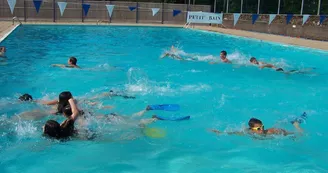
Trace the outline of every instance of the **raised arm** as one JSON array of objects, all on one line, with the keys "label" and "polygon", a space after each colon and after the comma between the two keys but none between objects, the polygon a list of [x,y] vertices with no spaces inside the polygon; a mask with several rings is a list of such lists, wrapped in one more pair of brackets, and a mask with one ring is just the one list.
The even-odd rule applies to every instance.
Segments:
[{"label": "raised arm", "polygon": [[77,116],[78,118],[79,112],[79,111],[75,102],[73,98],[70,98],[68,101],[71,107],[72,111],[71,119],[76,120]]}]

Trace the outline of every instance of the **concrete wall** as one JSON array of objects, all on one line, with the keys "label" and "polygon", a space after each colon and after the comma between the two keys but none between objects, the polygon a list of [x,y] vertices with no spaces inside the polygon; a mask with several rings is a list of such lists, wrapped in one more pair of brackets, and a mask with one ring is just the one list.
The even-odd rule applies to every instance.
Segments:
[{"label": "concrete wall", "polygon": [[319,21],[319,16],[311,16],[306,23],[302,27],[302,22],[303,16],[294,16],[290,23],[287,26],[286,21],[286,15],[281,15],[276,17],[274,21],[269,26],[268,23],[269,19],[269,15],[261,15],[253,26],[252,21],[252,14],[242,14],[236,26],[233,26],[233,14],[224,14],[223,26],[218,26],[220,27],[231,28],[250,31],[266,33],[281,35],[294,37],[298,37],[310,39],[321,40],[328,41],[328,30],[327,19],[322,25],[318,25]]},{"label": "concrete wall", "polygon": [[[0,20],[11,20],[13,16],[17,16],[22,21],[41,21],[72,22],[81,22],[83,17],[84,22],[98,22],[96,21],[119,23],[159,23],[184,24],[186,23],[186,13],[187,9],[208,12],[210,11],[211,7],[210,5],[193,5],[189,6],[185,4],[154,3],[142,2],[107,1],[92,1],[84,0],[84,3],[87,3],[91,5],[87,16],[82,16],[82,8],[81,4],[82,0],[67,0],[67,6],[63,16],[61,16],[57,2],[62,0],[43,0],[39,13],[37,14],[32,0],[17,0],[16,6],[14,11],[14,15],[11,14],[7,1],[8,0],[0,0]],[[106,6],[108,4],[116,5],[115,6],[111,20],[110,20]],[[153,17],[151,8],[160,8],[160,11]],[[173,18],[173,9],[182,11],[183,12]],[[138,6],[138,9],[131,12],[128,8],[130,6]]]}]

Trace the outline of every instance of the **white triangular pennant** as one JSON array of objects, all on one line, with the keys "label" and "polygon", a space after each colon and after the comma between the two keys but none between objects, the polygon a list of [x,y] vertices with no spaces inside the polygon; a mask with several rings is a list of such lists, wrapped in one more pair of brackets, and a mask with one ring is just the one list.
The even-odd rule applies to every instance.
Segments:
[{"label": "white triangular pennant", "polygon": [[116,5],[106,5],[108,12],[108,13],[111,18],[113,11],[113,10],[115,6]]},{"label": "white triangular pennant", "polygon": [[269,17],[269,26],[275,18],[276,16],[276,14],[270,14]]},{"label": "white triangular pennant", "polygon": [[240,15],[240,13],[234,13],[234,27],[236,25],[239,19]]},{"label": "white triangular pennant", "polygon": [[159,12],[160,8],[152,8],[152,15],[154,16]]},{"label": "white triangular pennant", "polygon": [[67,5],[67,2],[57,2],[58,5],[60,10],[61,16],[63,16],[63,14]]},{"label": "white triangular pennant", "polygon": [[311,15],[305,14],[303,16],[303,24],[301,25],[304,25],[310,16]]},{"label": "white triangular pennant", "polygon": [[16,0],[7,0],[9,6],[12,14],[13,14],[16,3]]}]

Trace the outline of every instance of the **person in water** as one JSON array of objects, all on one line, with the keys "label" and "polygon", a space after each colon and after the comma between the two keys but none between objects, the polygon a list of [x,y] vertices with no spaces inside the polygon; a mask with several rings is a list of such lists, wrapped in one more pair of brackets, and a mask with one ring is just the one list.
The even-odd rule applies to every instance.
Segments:
[{"label": "person in water", "polygon": [[[220,58],[221,62],[226,63],[231,63],[231,62],[227,57],[227,52],[223,50],[223,51],[220,52]],[[217,62],[210,62],[210,64],[217,64]]]},{"label": "person in water", "polygon": [[62,109],[62,111],[64,115],[67,119],[63,122],[60,125],[57,121],[53,120],[48,120],[43,127],[43,134],[46,136],[57,139],[64,139],[72,136],[78,133],[77,132],[75,129],[74,124],[74,119],[72,119],[72,110],[70,106],[71,105],[68,105]]},{"label": "person in water", "polygon": [[109,92],[105,92],[99,95],[92,98],[93,99],[97,99],[107,97],[111,97],[109,98],[116,97],[121,97],[125,99],[133,99],[137,98],[133,96],[129,96],[119,92],[114,92],[113,90],[109,90]]},{"label": "person in water", "polygon": [[76,104],[76,102],[73,97],[70,91],[65,91],[61,93],[60,92],[58,100],[46,101],[41,101],[42,104],[49,105],[57,105],[56,111],[55,114],[63,114],[63,108],[64,108],[69,105],[70,106],[72,110],[71,119],[76,120],[79,115],[81,112],[78,108]]},{"label": "person in water", "polygon": [[270,68],[275,70],[279,72],[281,72],[285,74],[306,74],[310,73],[311,70],[316,68],[309,68],[301,70],[292,70],[286,71],[282,68],[279,68],[271,64],[263,62],[257,61],[258,60],[254,57],[251,57],[250,59],[250,63],[255,65],[260,66],[258,67],[262,69],[265,68]]},{"label": "person in water", "polygon": [[7,57],[5,55],[6,51],[6,47],[2,46],[1,48],[0,46],[0,57]]},{"label": "person in water", "polygon": [[18,98],[20,99],[18,100],[23,101],[33,101],[33,99],[31,95],[27,94],[24,94]]},{"label": "person in water", "polygon": [[165,53],[161,58],[169,57],[173,59],[182,61],[186,60],[190,60],[194,61],[198,60],[195,58],[190,56],[190,57],[183,58],[176,54],[178,53],[176,53],[177,51],[176,49],[172,44],[171,49],[170,51]]},{"label": "person in water", "polygon": [[[245,134],[254,135],[268,136],[273,135],[281,135],[285,136],[295,134],[294,132],[290,132],[284,129],[273,128],[265,129],[263,124],[261,120],[255,118],[251,118],[248,123],[249,128],[248,128],[243,131],[227,132],[224,134],[233,135],[247,135]],[[306,117],[306,113],[305,113],[300,117],[302,118],[298,118],[291,122],[298,132],[301,133],[303,132],[303,129],[300,128],[300,124]],[[222,134],[225,133],[214,129],[213,129],[211,131],[217,134]]]},{"label": "person in water", "polygon": [[80,68],[77,64],[77,58],[73,57],[70,57],[68,60],[68,65],[60,64],[52,64],[53,67],[57,67],[68,68]]}]

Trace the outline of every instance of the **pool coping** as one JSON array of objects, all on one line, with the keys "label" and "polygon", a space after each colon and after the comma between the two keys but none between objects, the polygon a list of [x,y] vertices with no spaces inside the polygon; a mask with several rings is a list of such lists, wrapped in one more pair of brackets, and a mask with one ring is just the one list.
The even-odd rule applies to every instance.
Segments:
[{"label": "pool coping", "polygon": [[[308,48],[317,50],[322,51],[328,51],[328,42],[319,41],[315,40],[311,40],[300,38],[296,38],[276,35],[263,33],[253,32],[241,30],[232,29],[228,29],[216,27],[208,26],[194,26],[195,29],[203,30],[206,31],[215,32],[227,35],[241,37],[245,39],[254,39],[260,41],[264,41],[269,43],[278,44],[289,45],[301,48]],[[99,23],[83,22],[85,23],[79,22],[55,22],[57,23],[49,22],[27,22],[23,25],[55,25],[88,26],[139,26],[146,27],[166,27],[179,28],[183,28],[184,25],[174,24],[160,24],[138,23]],[[4,35],[0,40],[0,43],[18,27],[18,25],[6,33]]]},{"label": "pool coping", "polygon": [[2,43],[15,29],[21,25],[19,24],[18,24],[13,27],[8,27],[10,28],[1,32],[3,32],[3,36],[1,37],[0,38],[0,43]]}]

